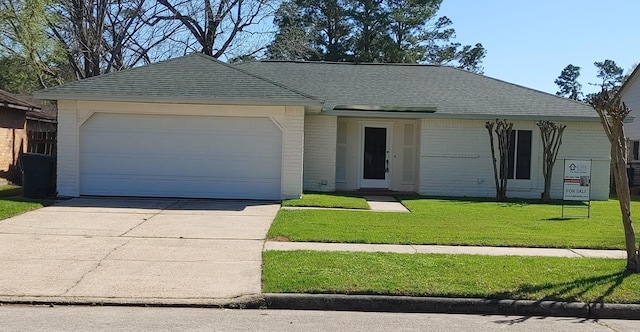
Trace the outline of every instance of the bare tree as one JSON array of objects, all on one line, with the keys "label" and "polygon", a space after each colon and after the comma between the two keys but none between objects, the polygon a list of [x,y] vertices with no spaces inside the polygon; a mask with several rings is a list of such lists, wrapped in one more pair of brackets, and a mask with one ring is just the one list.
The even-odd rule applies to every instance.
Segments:
[{"label": "bare tree", "polygon": [[[274,0],[220,0],[216,1],[208,0],[197,1],[185,0],[157,0],[166,9],[155,16],[156,22],[161,20],[179,22],[188,32],[183,40],[187,48],[193,48],[193,43],[190,39],[195,38],[195,44],[199,46],[199,51],[207,55],[218,58],[227,52],[234,42],[238,42],[242,38],[241,34],[252,33],[251,27],[259,24],[263,18],[272,13]],[[244,53],[252,53],[245,50]]]},{"label": "bare tree", "polygon": [[625,243],[627,255],[627,261],[626,270],[630,272],[640,273],[640,247],[636,247],[636,239],[631,217],[629,184],[626,171],[627,159],[627,148],[623,123],[626,117],[630,114],[631,110],[621,101],[621,97],[618,93],[614,93],[603,88],[601,92],[597,94],[590,99],[590,103],[598,113],[605,132],[611,144],[611,160],[616,187],[616,192],[620,207],[625,235]]},{"label": "bare tree", "polygon": [[541,137],[543,148],[543,161],[544,190],[540,197],[543,202],[550,202],[550,191],[553,168],[556,161],[559,150],[562,143],[562,135],[567,125],[557,123],[550,121],[539,121],[536,123],[540,130]]},{"label": "bare tree", "polygon": [[[486,122],[485,127],[488,131],[490,139],[492,157],[496,190],[496,200],[501,201],[505,201],[507,197],[506,193],[507,189],[508,175],[508,155],[513,123],[497,119],[495,122]],[[499,170],[496,164],[497,160],[495,154],[494,139],[493,135],[494,131],[497,137],[499,156]]]},{"label": "bare tree", "polygon": [[69,63],[72,67],[78,79],[95,76],[115,70],[136,66],[141,62],[145,63],[161,59],[149,57],[150,51],[165,41],[178,30],[178,25],[170,25],[149,24],[150,18],[156,15],[159,7],[156,2],[147,0],[124,0],[120,1],[100,0],[60,0],[52,4],[51,11],[56,12],[56,17],[49,21],[49,28],[51,35],[63,45]]}]

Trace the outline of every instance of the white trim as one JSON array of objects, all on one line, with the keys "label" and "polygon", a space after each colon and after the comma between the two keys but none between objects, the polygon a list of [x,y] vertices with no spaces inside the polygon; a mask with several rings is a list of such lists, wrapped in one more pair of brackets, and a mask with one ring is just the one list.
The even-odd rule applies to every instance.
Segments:
[{"label": "white trim", "polygon": [[[359,121],[359,142],[358,171],[358,179],[357,184],[358,188],[380,188],[391,189],[392,185],[391,181],[392,167],[391,157],[393,154],[392,147],[393,149],[393,122],[363,121]],[[377,128],[386,128],[386,159],[388,162],[388,172],[385,173],[385,180],[370,180],[364,179],[364,141],[365,129],[366,127]]]},{"label": "white trim", "polygon": [[[275,116],[269,116],[269,118],[274,124],[283,134],[284,132],[284,128],[282,124],[277,120]],[[284,142],[283,144],[283,149],[284,147]]]},{"label": "white trim", "polygon": [[86,114],[82,115],[78,115],[77,126],[78,130],[84,123],[96,113],[96,111],[87,111]]}]

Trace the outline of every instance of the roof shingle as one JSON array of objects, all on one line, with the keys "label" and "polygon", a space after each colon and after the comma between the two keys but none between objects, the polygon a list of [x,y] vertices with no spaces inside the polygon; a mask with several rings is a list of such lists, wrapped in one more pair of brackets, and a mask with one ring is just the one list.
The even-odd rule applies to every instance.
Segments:
[{"label": "roof shingle", "polygon": [[297,89],[324,100],[324,110],[330,110],[339,105],[362,105],[404,107],[436,107],[435,116],[519,117],[542,118],[552,118],[577,117],[598,119],[597,113],[589,105],[466,71],[451,67],[426,65],[342,63],[312,62],[267,61],[242,63],[240,67],[255,74]]},{"label": "roof shingle", "polygon": [[194,53],[189,55],[144,66],[98,76],[38,91],[34,94],[37,99],[62,99],[110,101],[192,103],[295,105],[319,105],[320,101],[274,82],[272,82],[202,54]]}]

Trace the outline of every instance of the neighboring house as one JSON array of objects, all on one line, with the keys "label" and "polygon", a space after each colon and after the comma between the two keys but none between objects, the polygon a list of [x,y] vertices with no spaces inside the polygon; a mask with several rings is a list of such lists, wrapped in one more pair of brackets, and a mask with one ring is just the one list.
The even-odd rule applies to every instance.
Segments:
[{"label": "neighboring house", "polygon": [[18,183],[20,178],[20,173],[18,165],[18,159],[21,153],[26,150],[27,141],[26,120],[26,115],[27,111],[37,108],[37,106],[20,99],[5,91],[0,90],[0,181]]},{"label": "neighboring house", "polygon": [[55,131],[56,123],[55,114],[50,114],[55,111],[55,105],[47,105],[48,113],[43,112],[42,107],[38,101],[33,100],[28,96],[19,96],[0,90],[0,181],[21,184],[21,174],[19,164],[19,156],[25,152],[36,152],[50,155],[55,153]]},{"label": "neighboring house", "polygon": [[32,153],[37,153],[52,156],[56,155],[57,120],[57,110],[56,103],[46,102],[42,102],[34,99],[29,95],[20,95],[19,97],[32,104],[39,105],[39,109],[29,110],[26,115],[26,126],[28,139],[27,152]]},{"label": "neighboring house", "polygon": [[628,162],[632,169],[634,170],[632,178],[632,186],[640,186],[640,66],[637,66],[631,75],[630,75],[621,88],[620,92],[622,100],[631,110],[630,117],[635,118],[633,122],[625,123],[624,127],[628,145]]},{"label": "neighboring house", "polygon": [[192,55],[92,78],[40,91],[36,98],[58,100],[58,193],[63,196],[95,195],[272,199],[299,197],[303,191],[365,190],[370,188],[414,192],[426,195],[470,196],[495,196],[491,154],[485,122],[501,118],[513,121],[515,130],[508,196],[539,198],[543,185],[540,134],[535,122],[539,120],[559,121],[567,125],[554,175],[552,197],[561,198],[563,158],[592,159],[592,199],[608,199],[610,147],[595,111],[588,105],[450,67],[417,65],[292,62],[261,62],[229,65],[200,54]]}]

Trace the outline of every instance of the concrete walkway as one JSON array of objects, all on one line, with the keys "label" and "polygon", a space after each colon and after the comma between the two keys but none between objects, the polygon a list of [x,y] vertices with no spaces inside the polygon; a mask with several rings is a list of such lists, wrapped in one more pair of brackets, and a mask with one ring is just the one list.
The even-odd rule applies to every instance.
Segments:
[{"label": "concrete walkway", "polygon": [[351,211],[374,212],[410,212],[407,208],[394,197],[390,196],[363,196],[370,208],[370,210],[360,209],[329,208],[323,207],[309,207],[287,206],[283,206],[280,208],[287,210],[346,210]]},{"label": "concrete walkway", "polygon": [[601,258],[626,259],[626,252],[621,250],[600,250],[578,249],[533,248],[495,247],[455,246],[425,245],[399,245],[377,244],[322,243],[302,242],[287,242],[267,241],[264,247],[264,251],[289,251],[298,250],[331,251],[372,252],[405,253],[403,254],[464,254],[498,256],[533,256],[556,257],[570,257],[575,258],[580,257]]},{"label": "concrete walkway", "polygon": [[385,212],[410,212],[404,205],[397,201],[396,197],[388,196],[364,196],[372,211]]}]

